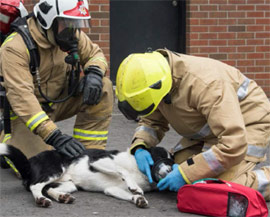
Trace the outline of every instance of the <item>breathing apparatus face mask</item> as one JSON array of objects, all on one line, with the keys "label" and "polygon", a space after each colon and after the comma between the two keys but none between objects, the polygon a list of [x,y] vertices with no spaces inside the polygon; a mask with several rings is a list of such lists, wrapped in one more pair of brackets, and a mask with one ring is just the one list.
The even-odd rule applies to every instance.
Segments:
[{"label": "breathing apparatus face mask", "polygon": [[78,50],[78,39],[77,37],[79,33],[81,28],[88,28],[89,26],[89,20],[77,19],[72,19],[57,17],[54,21],[52,26],[55,38],[56,43],[59,45],[60,49],[64,51],[65,52],[71,52],[75,49],[76,50]]}]

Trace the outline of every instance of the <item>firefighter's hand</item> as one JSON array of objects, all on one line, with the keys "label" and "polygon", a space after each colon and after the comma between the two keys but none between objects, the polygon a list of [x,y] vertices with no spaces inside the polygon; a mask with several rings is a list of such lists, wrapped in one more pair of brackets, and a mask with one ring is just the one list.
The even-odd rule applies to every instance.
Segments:
[{"label": "firefighter's hand", "polygon": [[178,168],[179,166],[178,164],[174,164],[173,167],[173,169],[166,177],[159,181],[159,182],[157,185],[157,186],[160,191],[168,189],[171,191],[173,191],[177,192],[182,186],[186,184],[186,183],[181,174]]},{"label": "firefighter's hand", "polygon": [[139,170],[147,176],[150,183],[154,183],[153,182],[151,174],[150,165],[151,167],[154,163],[152,158],[150,154],[147,150],[143,149],[139,148],[141,149],[137,149],[135,153],[135,157]]},{"label": "firefighter's hand", "polygon": [[80,155],[84,152],[85,148],[81,143],[72,137],[68,135],[64,134],[62,134],[60,130],[56,130],[45,142],[50,145],[54,147],[58,152],[69,157],[70,158],[78,157]]},{"label": "firefighter's hand", "polygon": [[83,96],[83,102],[86,104],[90,105],[94,105],[99,103],[101,99],[103,84],[102,82],[103,74],[100,68],[96,66],[89,66],[84,72],[85,76],[84,77]]}]

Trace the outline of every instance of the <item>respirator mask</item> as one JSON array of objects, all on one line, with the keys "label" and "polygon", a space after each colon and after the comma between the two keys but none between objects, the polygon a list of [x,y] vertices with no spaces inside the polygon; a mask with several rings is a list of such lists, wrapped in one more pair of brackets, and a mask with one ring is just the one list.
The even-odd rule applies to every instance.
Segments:
[{"label": "respirator mask", "polygon": [[80,29],[83,28],[88,28],[89,26],[89,20],[79,19],[72,19],[59,17],[54,20],[54,21],[52,26],[56,43],[57,43],[62,51],[67,52],[70,54],[66,57],[65,61],[70,64],[75,64],[78,60],[79,62],[78,49],[78,37],[80,33]]}]

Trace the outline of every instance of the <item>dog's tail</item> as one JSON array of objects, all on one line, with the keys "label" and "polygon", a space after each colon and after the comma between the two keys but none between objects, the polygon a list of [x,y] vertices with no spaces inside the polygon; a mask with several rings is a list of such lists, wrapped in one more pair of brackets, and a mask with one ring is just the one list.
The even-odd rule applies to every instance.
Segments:
[{"label": "dog's tail", "polygon": [[19,172],[23,180],[25,181],[30,179],[31,171],[31,167],[29,162],[25,155],[18,149],[11,145],[6,144],[4,143],[0,143],[0,155],[5,156],[12,161],[12,162],[16,168]]}]

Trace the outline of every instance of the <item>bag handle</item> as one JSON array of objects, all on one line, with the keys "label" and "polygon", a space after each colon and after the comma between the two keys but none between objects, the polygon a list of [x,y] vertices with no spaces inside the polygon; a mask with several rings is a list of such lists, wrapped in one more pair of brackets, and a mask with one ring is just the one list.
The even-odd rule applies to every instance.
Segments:
[{"label": "bag handle", "polygon": [[206,179],[201,179],[193,182],[192,184],[196,184],[200,183],[205,184],[209,184],[213,183],[224,184],[229,185],[227,186],[232,187],[230,183],[229,183],[224,180],[219,179],[215,178],[204,178]]}]

